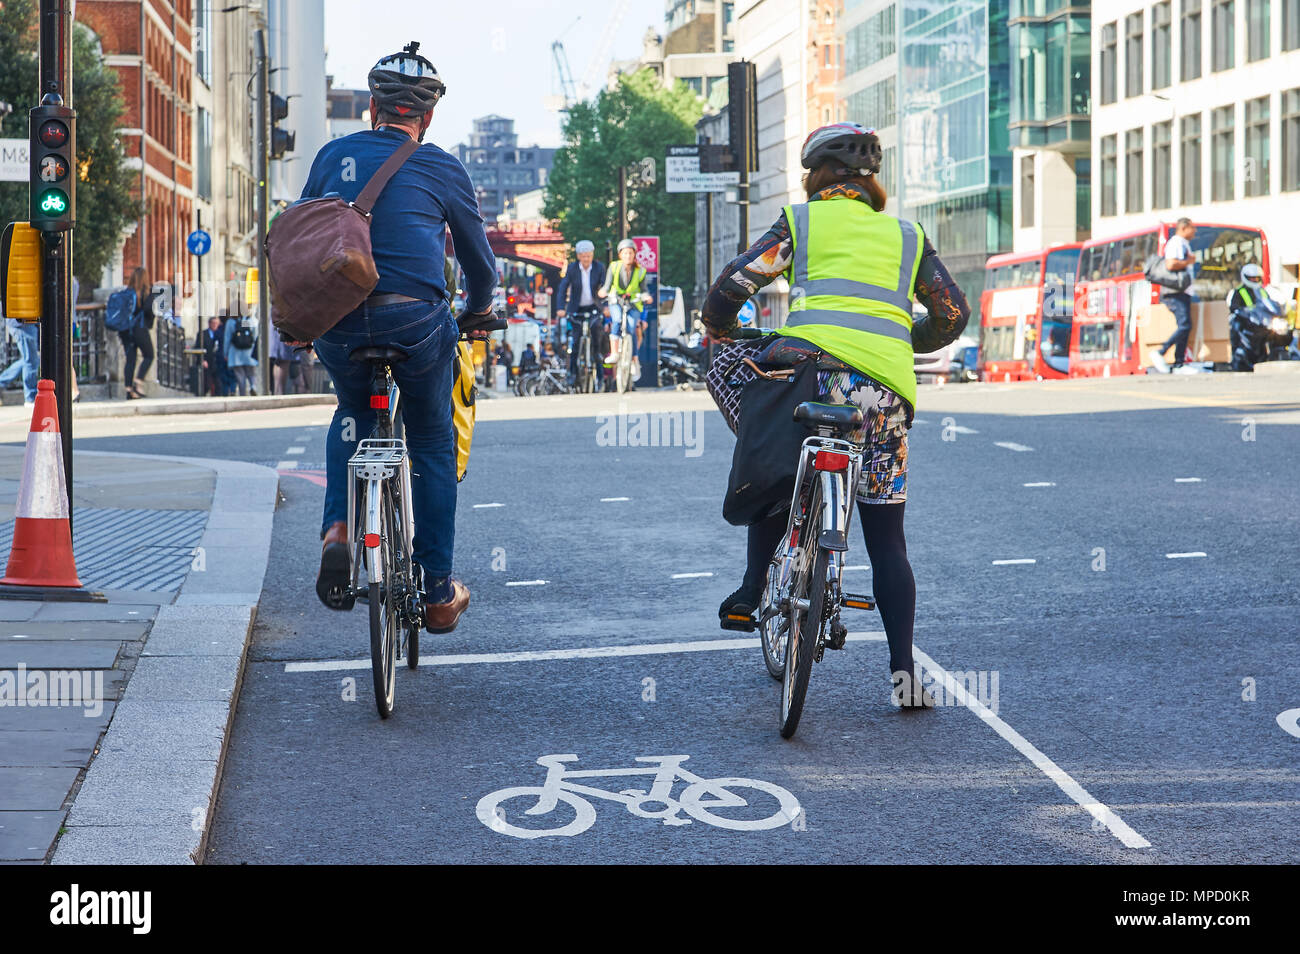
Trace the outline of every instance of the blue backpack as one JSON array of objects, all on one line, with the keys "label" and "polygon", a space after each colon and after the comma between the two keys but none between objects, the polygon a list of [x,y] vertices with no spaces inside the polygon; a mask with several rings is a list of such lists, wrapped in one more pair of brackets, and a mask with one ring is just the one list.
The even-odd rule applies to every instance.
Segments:
[{"label": "blue backpack", "polygon": [[104,322],[108,329],[119,332],[131,330],[134,326],[137,300],[134,290],[128,286],[112,293],[107,302]]}]

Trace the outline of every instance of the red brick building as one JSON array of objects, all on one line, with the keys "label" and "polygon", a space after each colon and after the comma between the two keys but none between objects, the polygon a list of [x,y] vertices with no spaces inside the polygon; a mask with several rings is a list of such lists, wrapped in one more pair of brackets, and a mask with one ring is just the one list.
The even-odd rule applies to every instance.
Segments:
[{"label": "red brick building", "polygon": [[126,239],[123,254],[124,275],[144,264],[152,281],[188,279],[191,259],[185,248],[185,238],[193,226],[194,177],[192,80],[194,72],[193,0],[79,0],[76,9],[77,19],[95,32],[101,43],[106,63],[118,72],[126,105],[121,137],[128,164],[139,170],[135,195],[143,200],[145,209],[135,232]]}]

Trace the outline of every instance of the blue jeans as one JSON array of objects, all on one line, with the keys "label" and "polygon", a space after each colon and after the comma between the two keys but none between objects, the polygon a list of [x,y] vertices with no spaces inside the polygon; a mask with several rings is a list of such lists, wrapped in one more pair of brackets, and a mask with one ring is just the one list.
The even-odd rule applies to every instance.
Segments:
[{"label": "blue jeans", "polygon": [[1175,350],[1173,363],[1175,367],[1183,366],[1191,332],[1190,298],[1185,292],[1163,296],[1161,301],[1173,314],[1176,320],[1176,329],[1160,348],[1161,355],[1173,345]]},{"label": "blue jeans", "polygon": [[0,374],[0,389],[22,375],[25,399],[29,403],[34,402],[38,391],[40,351],[39,344],[39,322],[19,322],[17,335],[20,357]]},{"label": "blue jeans", "polygon": [[372,369],[368,364],[352,362],[348,356],[357,347],[387,345],[403,348],[410,356],[391,368],[401,392],[400,406],[412,468],[412,498],[414,525],[413,556],[429,578],[442,579],[451,574],[457,492],[455,439],[452,405],[452,361],[459,333],[456,323],[445,303],[407,302],[372,308],[364,304],[315,341],[315,352],[332,378],[339,402],[329,429],[326,450],[326,488],[322,529],[347,518],[347,462],[359,441],[370,436],[376,417],[370,403]]},{"label": "blue jeans", "polygon": [[611,301],[609,306],[611,321],[611,333],[614,338],[620,338],[625,328],[628,335],[634,335],[638,324],[642,321],[643,312],[631,306],[624,308],[622,304],[616,301]]}]

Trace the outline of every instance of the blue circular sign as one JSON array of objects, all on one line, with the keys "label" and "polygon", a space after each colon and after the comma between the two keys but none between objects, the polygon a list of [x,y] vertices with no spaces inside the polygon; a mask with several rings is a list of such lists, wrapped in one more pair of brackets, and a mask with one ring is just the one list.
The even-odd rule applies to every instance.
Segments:
[{"label": "blue circular sign", "polygon": [[746,301],[741,307],[738,314],[739,323],[743,326],[748,326],[753,324],[758,316],[758,310],[752,299]]},{"label": "blue circular sign", "polygon": [[187,248],[192,255],[199,256],[205,255],[211,248],[212,240],[210,234],[200,229],[196,229],[187,236]]}]

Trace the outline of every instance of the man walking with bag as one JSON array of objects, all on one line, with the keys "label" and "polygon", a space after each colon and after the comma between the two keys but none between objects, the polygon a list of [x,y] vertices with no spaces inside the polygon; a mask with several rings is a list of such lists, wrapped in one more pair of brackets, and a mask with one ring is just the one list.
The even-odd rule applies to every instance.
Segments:
[{"label": "man walking with bag", "polygon": [[[371,253],[378,280],[366,299],[313,341],[315,352],[332,378],[339,402],[327,438],[322,560],[317,582],[317,594],[329,609],[348,610],[349,557],[347,549],[347,462],[358,441],[368,437],[376,417],[370,405],[371,372],[367,365],[349,360],[359,347],[400,347],[408,356],[391,367],[401,392],[407,445],[412,467],[413,557],[424,573],[426,626],[432,633],[451,632],[469,604],[469,588],[451,577],[456,501],[456,441],[452,413],[452,370],[460,329],[449,308],[444,261],[448,230],[467,285],[466,327],[490,320],[497,273],[470,178],[458,160],[434,144],[419,145],[430,124],[434,107],[447,88],[414,42],[400,52],[380,59],[369,75],[371,129],[328,142],[316,156],[303,193],[303,200],[333,193],[368,210]],[[379,191],[367,188],[372,178],[394,157]],[[295,212],[289,209],[280,218],[289,221]]]},{"label": "man walking with bag", "polygon": [[[1172,335],[1157,349],[1152,349],[1150,353],[1151,362],[1162,374],[1170,371],[1163,354],[1173,345],[1174,349],[1173,369],[1179,369],[1184,365],[1188,344],[1192,330],[1190,309],[1191,299],[1186,290],[1190,285],[1190,280],[1180,288],[1162,287],[1160,300],[1175,316],[1176,328]],[[1175,274],[1189,270],[1195,262],[1190,243],[1197,231],[1190,219],[1183,217],[1176,224],[1174,233],[1165,244],[1164,265],[1167,270]]]}]

